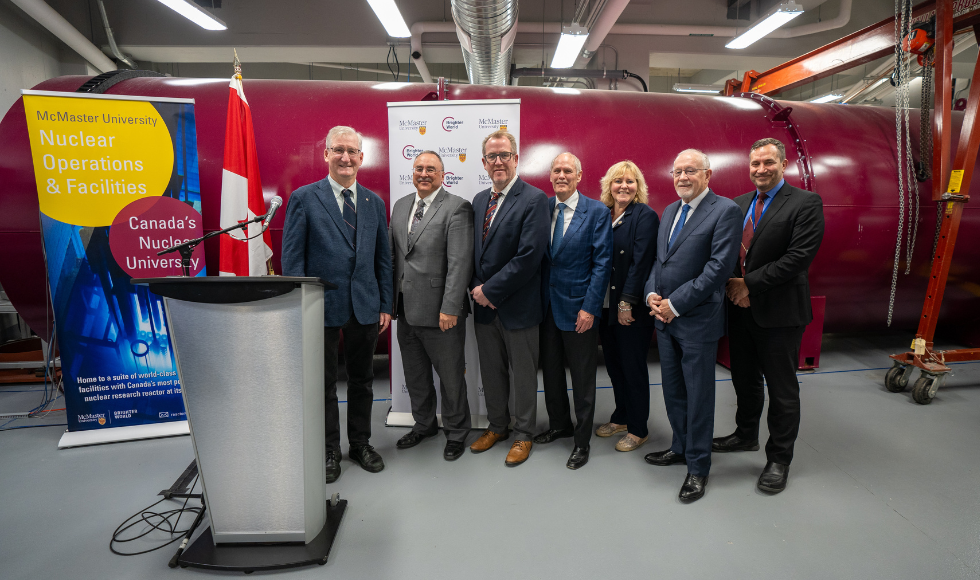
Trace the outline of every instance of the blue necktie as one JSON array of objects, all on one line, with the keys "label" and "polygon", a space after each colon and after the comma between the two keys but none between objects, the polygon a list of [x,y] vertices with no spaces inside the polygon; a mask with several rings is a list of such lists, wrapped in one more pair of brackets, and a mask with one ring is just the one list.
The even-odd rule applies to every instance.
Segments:
[{"label": "blue necktie", "polygon": [[673,243],[678,236],[686,221],[687,215],[690,208],[690,204],[683,204],[681,214],[679,220],[670,237],[668,243],[668,250],[670,249]]},{"label": "blue necktie", "polygon": [[352,246],[356,247],[356,211],[353,204],[352,193],[350,189],[345,189],[341,192],[344,198],[343,217],[346,224],[348,226],[345,230],[345,235]]},{"label": "blue necktie", "polygon": [[552,243],[552,257],[554,257],[560,246],[563,238],[564,222],[564,211],[567,206],[563,203],[558,203],[557,207],[559,211],[554,229]]}]

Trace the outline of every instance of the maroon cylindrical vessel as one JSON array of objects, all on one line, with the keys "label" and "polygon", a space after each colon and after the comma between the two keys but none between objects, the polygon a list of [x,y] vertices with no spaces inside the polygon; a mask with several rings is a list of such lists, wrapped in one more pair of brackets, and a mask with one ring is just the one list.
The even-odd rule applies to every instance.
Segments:
[{"label": "maroon cylindrical vessel", "polygon": [[[757,138],[776,137],[788,145],[787,182],[819,193],[824,201],[826,228],[823,244],[811,269],[811,293],[827,296],[826,331],[885,329],[898,220],[895,116],[893,109],[777,101],[755,95],[720,97],[561,89],[459,85],[448,88],[449,100],[521,98],[520,175],[531,183],[549,192],[548,166],[555,153],[568,150],[582,158],[584,178],[579,190],[593,198],[599,195],[599,180],[612,163],[630,158],[644,171],[650,190],[649,204],[658,214],[677,197],[667,174],[678,151],[697,147],[710,156],[713,172],[710,185],[717,194],[732,198],[753,188],[748,175],[748,149]],[[322,155],[326,130],[335,125],[352,125],[365,136],[365,159],[357,181],[389,200],[387,102],[423,100],[436,86],[420,84],[285,80],[245,80],[245,89],[252,111],[265,197],[288,196],[297,187],[323,178],[327,169]],[[35,331],[45,336],[45,283],[35,183],[23,105],[19,99],[0,124],[0,281],[16,308]],[[228,80],[143,77],[114,84],[107,94],[195,98],[200,175],[205,231],[218,230]],[[959,235],[940,321],[940,331],[972,326],[980,315],[980,249],[978,245],[980,214],[968,206]],[[936,206],[931,200],[931,181],[918,184],[921,209],[911,275],[899,277],[894,325],[913,330],[918,322],[930,267]],[[40,84],[35,89],[73,92],[90,77],[60,77]],[[279,212],[272,225],[276,270],[285,212]],[[217,273],[218,243],[212,238],[206,247],[208,272]]]}]

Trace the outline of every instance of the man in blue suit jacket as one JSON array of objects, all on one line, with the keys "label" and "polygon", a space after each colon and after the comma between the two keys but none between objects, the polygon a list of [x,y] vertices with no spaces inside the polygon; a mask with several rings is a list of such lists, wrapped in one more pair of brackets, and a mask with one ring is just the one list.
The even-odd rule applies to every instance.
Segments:
[{"label": "man in blue suit jacket", "polygon": [[522,181],[516,174],[518,158],[516,140],[509,132],[498,131],[486,136],[482,145],[483,163],[494,186],[477,194],[472,202],[475,214],[474,273],[470,288],[475,305],[474,319],[489,427],[470,448],[476,454],[490,449],[496,442],[507,438],[511,416],[508,404],[512,397],[516,436],[505,462],[508,466],[520,465],[529,457],[537,409],[537,374],[539,347],[538,326],[542,319],[541,285],[541,263],[548,246],[548,202],[544,192]]},{"label": "man in blue suit jacket", "polygon": [[389,326],[392,310],[392,271],[385,204],[376,194],[356,183],[356,175],[363,158],[361,136],[351,127],[337,126],[328,131],[324,156],[330,170],[326,179],[298,188],[289,198],[283,236],[281,261],[284,275],[317,277],[337,285],[337,289],[325,292],[325,402],[326,482],[331,483],[339,477],[341,453],[338,398],[336,388],[339,340],[343,332],[348,385],[347,400],[349,457],[371,473],[384,469],[383,460],[369,443],[373,389],[373,357],[379,334]]},{"label": "man in blue suit jacket", "polygon": [[693,501],[703,496],[709,473],[715,402],[715,363],[718,341],[725,331],[725,285],[738,257],[742,213],[734,202],[716,195],[708,188],[711,172],[708,157],[698,150],[688,149],[678,155],[673,166],[674,187],[681,199],[665,208],[658,232],[657,258],[644,290],[651,314],[655,315],[665,403],[673,434],[671,447],[664,451],[647,454],[646,461],[655,465],[687,464],[688,473],[679,495],[682,500]]},{"label": "man in blue suit jacket", "polygon": [[[608,208],[602,202],[582,196],[576,189],[583,175],[580,160],[570,153],[562,153],[552,161],[550,176],[556,196],[548,200],[551,214],[551,243],[542,264],[542,293],[545,316],[539,331],[545,398],[549,419],[549,429],[533,438],[535,443],[549,443],[557,439],[574,436],[574,448],[565,466],[576,470],[586,464],[589,456],[595,401],[598,339],[598,325],[594,324],[595,318],[601,315],[605,293],[609,278],[612,253],[612,231]],[[576,422],[574,429],[571,421],[565,373],[565,359],[570,367]]]}]

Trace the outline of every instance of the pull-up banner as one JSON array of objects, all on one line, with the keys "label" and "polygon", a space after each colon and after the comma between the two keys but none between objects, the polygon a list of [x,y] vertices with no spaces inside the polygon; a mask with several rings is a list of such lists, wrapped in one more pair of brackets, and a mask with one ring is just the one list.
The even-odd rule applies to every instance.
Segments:
[{"label": "pull-up banner", "polygon": [[[42,236],[62,370],[69,431],[61,440],[62,447],[187,433],[181,390],[161,298],[129,283],[131,279],[181,274],[179,254],[156,255],[161,249],[203,235],[194,108],[194,100],[23,91],[40,211]],[[205,275],[203,245],[197,248],[191,261],[192,275]]]},{"label": "pull-up banner", "polygon": [[[482,164],[482,140],[493,131],[506,130],[515,136],[520,150],[520,99],[412,102],[388,102],[390,189],[390,209],[400,197],[416,194],[412,178],[414,157],[425,150],[437,151],[445,164],[444,186],[446,191],[472,202],[476,194],[493,184]],[[480,428],[488,426],[472,315],[466,318],[465,377],[473,427]],[[397,341],[397,320],[392,322],[390,355],[392,390],[392,405],[386,421],[388,426],[413,426],[411,403],[405,383],[403,365]],[[441,413],[441,398],[438,375],[433,372]],[[482,227],[482,221],[474,226]]]}]

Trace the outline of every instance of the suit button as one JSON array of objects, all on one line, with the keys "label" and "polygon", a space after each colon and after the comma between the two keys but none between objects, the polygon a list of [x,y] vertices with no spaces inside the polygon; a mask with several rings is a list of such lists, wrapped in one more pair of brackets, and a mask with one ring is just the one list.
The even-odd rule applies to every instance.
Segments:
[{"label": "suit button", "polygon": [[617,288],[615,286],[611,286],[611,289],[614,290]]},{"label": "suit button", "polygon": [[622,250],[621,249],[620,254],[624,254],[624,250]]}]

